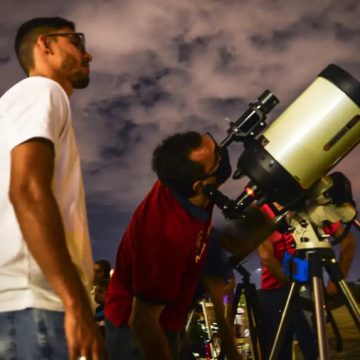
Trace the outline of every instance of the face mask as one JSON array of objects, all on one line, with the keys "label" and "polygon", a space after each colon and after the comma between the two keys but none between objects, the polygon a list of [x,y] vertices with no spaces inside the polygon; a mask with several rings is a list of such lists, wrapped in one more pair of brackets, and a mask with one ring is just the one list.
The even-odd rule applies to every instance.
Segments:
[{"label": "face mask", "polygon": [[218,185],[220,185],[226,182],[231,175],[232,171],[232,170],[229,157],[228,149],[226,148],[222,148],[221,151],[221,159],[220,164],[216,170],[213,174],[216,177]]},{"label": "face mask", "polygon": [[221,160],[216,170],[211,173],[201,177],[201,179],[205,179],[214,176],[217,180],[217,184],[220,185],[222,184],[231,176],[232,170],[231,166],[228,152],[227,148],[221,148]]}]

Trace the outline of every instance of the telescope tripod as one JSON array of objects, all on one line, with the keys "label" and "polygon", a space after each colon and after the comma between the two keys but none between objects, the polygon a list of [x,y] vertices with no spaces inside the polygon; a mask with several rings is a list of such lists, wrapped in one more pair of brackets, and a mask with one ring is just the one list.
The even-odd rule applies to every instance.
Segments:
[{"label": "telescope tripod", "polygon": [[[250,338],[253,351],[254,359],[258,360],[262,358],[259,354],[259,346],[261,349],[261,328],[260,324],[261,320],[260,313],[260,305],[257,296],[256,288],[254,284],[250,283],[250,273],[239,263],[235,263],[235,259],[231,259],[232,265],[234,269],[238,271],[241,276],[242,274],[242,282],[237,284],[232,305],[232,315],[234,319],[241,296],[244,292],[249,328]],[[218,358],[219,360],[223,360],[225,358],[225,354],[222,349]]]},{"label": "telescope tripod", "polygon": [[[329,347],[326,328],[325,307],[323,284],[322,275],[322,269],[326,270],[330,278],[337,286],[339,291],[344,296],[346,305],[355,323],[360,331],[360,314],[359,307],[347,284],[336,260],[332,248],[306,248],[295,251],[295,256],[308,260],[308,281],[312,288],[312,296],[314,304],[315,320],[319,360],[325,360],[329,359]],[[286,301],[270,356],[270,360],[277,360],[282,342],[291,316],[291,307],[299,293],[300,287],[305,282],[293,280]],[[290,265],[295,266],[292,260]]]}]

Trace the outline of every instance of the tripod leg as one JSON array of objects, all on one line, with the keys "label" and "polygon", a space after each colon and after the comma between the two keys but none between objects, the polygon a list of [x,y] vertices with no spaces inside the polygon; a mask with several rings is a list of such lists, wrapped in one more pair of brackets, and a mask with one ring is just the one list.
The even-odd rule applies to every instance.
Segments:
[{"label": "tripod leg", "polygon": [[291,306],[290,308],[294,296],[298,294],[299,289],[299,285],[294,281],[291,285],[289,293],[286,302],[280,321],[273,346],[270,355],[269,360],[277,360],[282,343],[289,320],[290,316]]},{"label": "tripod leg", "polygon": [[360,312],[359,307],[352,293],[350,288],[346,282],[338,264],[335,259],[332,252],[327,260],[325,264],[326,269],[332,281],[337,284],[338,287],[344,296],[346,303],[348,309],[353,319],[359,330],[360,330]]},{"label": "tripod leg", "polygon": [[246,302],[246,306],[247,310],[250,335],[252,346],[254,357],[255,360],[259,360],[258,347],[258,323],[257,325],[258,314],[255,309],[255,301],[257,301],[257,298],[255,286],[252,284],[245,284],[244,290]]},{"label": "tripod leg", "polygon": [[359,307],[348,285],[344,279],[343,279],[338,282],[338,284],[346,300],[346,303],[350,313],[354,320],[354,321],[360,331],[360,314]]},{"label": "tripod leg", "polygon": [[260,350],[260,358],[264,358],[264,334],[261,313],[261,308],[256,288],[254,284],[249,284],[248,293],[248,300],[250,303],[254,320],[254,329],[249,328],[251,332],[252,330],[256,336],[255,339],[258,341]]},{"label": "tripod leg", "polygon": [[312,280],[314,298],[315,308],[316,329],[317,333],[319,354],[320,360],[324,360],[329,359],[329,347],[327,339],[327,335],[325,321],[324,301],[323,286],[322,280],[319,276],[314,276]]}]

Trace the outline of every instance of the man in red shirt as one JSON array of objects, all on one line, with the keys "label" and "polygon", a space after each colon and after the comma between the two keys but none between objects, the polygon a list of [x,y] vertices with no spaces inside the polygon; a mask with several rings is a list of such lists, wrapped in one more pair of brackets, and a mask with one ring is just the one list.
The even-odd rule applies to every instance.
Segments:
[{"label": "man in red shirt", "polygon": [[[292,234],[286,234],[275,231],[272,235],[261,244],[258,249],[262,265],[261,288],[259,292],[259,299],[263,310],[264,340],[265,358],[268,358],[274,341],[281,315],[289,289],[290,282],[282,267],[283,258],[285,253],[292,255],[295,251],[295,242]],[[280,360],[292,359],[292,341],[295,333],[304,356],[308,360],[317,359],[317,350],[313,332],[304,315],[300,307],[295,303],[296,309],[292,312],[293,316],[288,326],[279,355]],[[340,257],[339,266],[345,276],[348,274],[355,250],[355,240],[354,235],[350,234],[342,240],[340,247]],[[338,223],[332,225],[325,229],[328,234],[337,236],[343,231],[342,226]],[[326,288],[326,294],[331,295],[337,292],[336,285],[330,280]],[[274,218],[274,213],[268,205],[264,205],[262,209],[268,214],[270,218]],[[279,208],[279,205],[275,204],[273,205]]]},{"label": "man in red shirt", "polygon": [[221,184],[231,175],[231,169],[227,152],[221,149],[210,135],[193,132],[173,135],[156,148],[153,155],[153,168],[159,179],[134,213],[121,241],[117,256],[115,270],[107,293],[105,309],[106,321],[106,339],[110,359],[178,359],[179,335],[185,324],[189,307],[193,298],[207,250],[208,238],[210,232],[212,206],[201,190],[205,184]]}]

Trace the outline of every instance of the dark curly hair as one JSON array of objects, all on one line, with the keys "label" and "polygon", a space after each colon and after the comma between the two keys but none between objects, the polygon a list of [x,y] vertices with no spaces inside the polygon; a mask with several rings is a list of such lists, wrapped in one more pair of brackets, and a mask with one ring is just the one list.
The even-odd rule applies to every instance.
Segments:
[{"label": "dark curly hair", "polygon": [[104,272],[104,273],[106,277],[110,277],[111,265],[109,261],[104,259],[99,260],[95,261],[95,264],[101,265],[100,266]]},{"label": "dark curly hair", "polygon": [[160,145],[156,147],[153,153],[152,166],[160,181],[174,190],[179,194],[188,197],[193,196],[193,183],[204,174],[204,168],[202,165],[190,160],[189,156],[192,151],[200,147],[202,139],[200,132],[189,131],[184,133],[179,133],[171,136],[164,140]]}]

